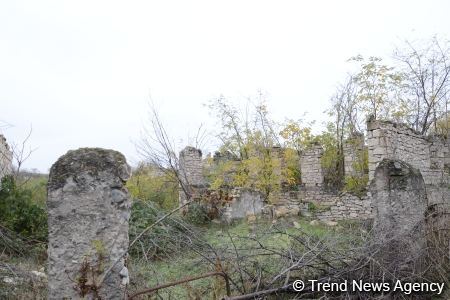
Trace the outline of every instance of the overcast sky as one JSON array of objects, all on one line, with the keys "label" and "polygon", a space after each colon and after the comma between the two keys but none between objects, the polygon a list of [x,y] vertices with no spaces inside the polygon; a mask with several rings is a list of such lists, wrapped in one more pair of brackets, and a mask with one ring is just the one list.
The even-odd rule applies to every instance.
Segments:
[{"label": "overcast sky", "polygon": [[115,149],[124,153],[132,165],[139,160],[133,141],[138,140],[145,120],[150,96],[156,104],[164,121],[174,137],[187,143],[187,136],[194,135],[197,127],[202,122],[211,127],[214,123],[203,103],[222,95],[239,102],[261,90],[266,93],[270,109],[276,119],[299,118],[307,111],[309,119],[323,120],[330,96],[349,70],[348,58],[358,54],[388,57],[396,45],[405,39],[414,40],[434,36],[448,38],[450,1],[344,1],[178,1],[42,1],[0,1],[0,120],[13,126],[0,129],[10,142],[20,142],[33,126],[29,147],[38,148],[24,166],[46,172],[59,156],[71,149],[96,146]]}]

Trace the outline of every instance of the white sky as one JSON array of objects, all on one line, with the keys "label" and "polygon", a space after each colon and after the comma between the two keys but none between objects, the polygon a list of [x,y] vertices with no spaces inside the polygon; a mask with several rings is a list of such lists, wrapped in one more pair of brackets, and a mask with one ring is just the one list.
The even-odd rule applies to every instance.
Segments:
[{"label": "white sky", "polygon": [[61,1],[0,1],[0,119],[14,126],[3,131],[9,142],[20,142],[32,126],[33,131],[29,146],[38,148],[24,166],[45,172],[66,151],[80,147],[95,146],[115,149],[124,153],[131,164],[139,160],[133,141],[137,141],[146,118],[147,104],[150,94],[172,135],[187,142],[187,135],[193,136],[199,123],[214,124],[202,104],[222,94],[237,101],[263,90],[267,95],[270,109],[276,119],[299,118],[307,111],[310,119],[324,120],[323,112],[338,82],[343,79],[350,67],[346,60],[356,54],[389,56],[394,46],[405,39],[428,38],[435,34],[448,39],[450,1],[344,1],[211,1]]}]

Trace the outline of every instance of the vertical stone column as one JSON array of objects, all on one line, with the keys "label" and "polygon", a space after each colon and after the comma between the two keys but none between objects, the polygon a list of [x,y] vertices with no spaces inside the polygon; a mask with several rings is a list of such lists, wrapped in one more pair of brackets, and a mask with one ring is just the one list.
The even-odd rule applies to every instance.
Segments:
[{"label": "vertical stone column", "polygon": [[[197,149],[193,147],[187,146],[181,151],[179,155],[179,159],[180,177],[183,182],[185,187],[188,188],[190,193],[194,193],[198,190],[206,186],[206,181],[203,175],[203,167],[202,154],[201,150]],[[180,188],[179,194],[179,198],[180,204],[184,204],[187,200],[184,191]]]},{"label": "vertical stone column", "polygon": [[5,176],[11,174],[12,172],[12,153],[8,145],[4,136],[0,134],[0,180]]},{"label": "vertical stone column", "polygon": [[302,183],[304,183],[307,188],[316,187],[322,187],[324,180],[324,176],[321,164],[321,158],[323,154],[323,149],[321,145],[317,144],[312,146],[307,150],[302,153],[300,162],[301,168],[301,173]]},{"label": "vertical stone column", "polygon": [[380,252],[379,262],[384,264],[388,268],[391,266],[397,266],[408,261],[415,261],[414,265],[404,266],[403,270],[418,271],[417,268],[423,267],[420,260],[424,258],[424,251],[426,247],[425,224],[425,213],[427,209],[427,198],[425,184],[420,171],[412,167],[408,164],[402,161],[397,160],[383,159],[379,164],[374,173],[374,178],[369,187],[372,196],[373,206],[375,211],[374,234],[375,241],[383,246]]},{"label": "vertical stone column", "polygon": [[131,177],[131,170],[122,154],[116,151],[97,148],[83,148],[76,150],[70,151],[59,159],[51,168],[49,177],[47,206],[48,212],[49,243],[48,248],[48,275],[49,299],[124,299],[125,286],[128,282],[128,272],[124,264],[124,260],[128,249],[128,224],[130,216],[130,198],[124,183]]}]

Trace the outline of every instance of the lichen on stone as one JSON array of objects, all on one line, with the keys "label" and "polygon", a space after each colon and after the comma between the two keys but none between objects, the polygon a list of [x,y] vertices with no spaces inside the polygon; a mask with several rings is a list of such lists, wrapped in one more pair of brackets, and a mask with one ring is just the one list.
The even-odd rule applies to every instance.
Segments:
[{"label": "lichen on stone", "polygon": [[99,172],[107,172],[115,175],[123,180],[127,180],[131,174],[125,158],[122,153],[112,150],[97,148],[80,148],[80,149],[68,151],[66,154],[59,158],[57,162],[51,167],[48,185],[48,191],[59,189],[65,185],[67,178],[72,177],[75,179],[81,174],[88,174],[92,176],[98,176]]}]

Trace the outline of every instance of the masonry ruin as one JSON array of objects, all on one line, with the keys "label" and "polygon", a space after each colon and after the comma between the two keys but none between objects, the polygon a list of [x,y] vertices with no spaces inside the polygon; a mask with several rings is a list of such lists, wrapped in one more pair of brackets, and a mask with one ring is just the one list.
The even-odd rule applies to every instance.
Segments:
[{"label": "masonry ruin", "polygon": [[125,265],[125,257],[128,250],[128,226],[131,202],[125,184],[131,175],[131,170],[122,154],[116,151],[97,148],[83,148],[71,151],[59,158],[57,162],[51,167],[48,185],[48,197],[47,201],[49,237],[48,250],[48,277],[49,299],[122,299],[128,282],[128,271]]},{"label": "masonry ruin", "polygon": [[[450,145],[447,139],[437,136],[423,136],[404,125],[391,122],[369,119],[367,123],[367,136],[355,133],[344,142],[344,162],[345,176],[359,178],[367,175],[370,183],[374,178],[375,170],[383,159],[392,159],[406,162],[419,171],[424,181],[427,199],[427,205],[440,204],[448,205],[450,201],[449,177],[450,167]],[[257,192],[246,193],[245,200],[240,199],[241,193],[232,193],[234,199],[224,211],[228,219],[239,218],[251,213],[266,215],[273,217],[295,215],[299,214],[310,215],[321,220],[366,219],[373,219],[376,212],[373,208],[373,199],[370,191],[365,195],[354,195],[347,192],[335,192],[327,190],[324,186],[324,174],[321,163],[324,148],[319,144],[313,144],[310,148],[301,153],[300,162],[301,177],[302,185],[296,190],[283,190],[278,193],[272,204],[257,205],[257,210],[251,203],[258,201]],[[187,147],[180,153],[180,173],[187,178],[194,190],[209,189],[202,172],[204,160],[202,158],[201,151],[191,147]],[[279,159],[282,148],[273,148],[272,156]],[[227,156],[215,155],[218,160],[237,160]],[[369,170],[362,168],[364,160],[368,160]],[[180,190],[180,203],[183,203],[184,193]],[[233,205],[234,200],[241,204]],[[250,202],[245,205],[241,201]],[[229,173],[226,177],[232,177]]]},{"label": "masonry ruin", "polygon": [[410,272],[420,272],[424,266],[421,262],[425,257],[425,253],[427,245],[425,232],[426,228],[426,222],[425,221],[428,202],[425,184],[424,180],[420,171],[404,161],[384,158],[378,165],[373,174],[374,179],[372,181],[369,188],[372,196],[373,205],[376,217],[373,231],[375,239],[381,245],[381,249],[377,255],[378,262],[388,269],[395,262],[403,262],[408,260],[413,262],[402,267],[405,272],[408,268]]},{"label": "masonry ruin", "polygon": [[182,183],[180,186],[179,200],[180,204],[185,204],[187,200],[187,195],[194,197],[199,194],[207,187],[206,182],[203,173],[203,167],[202,154],[201,150],[188,146],[181,151],[179,155],[180,176],[180,180]]},{"label": "masonry ruin", "polygon": [[0,136],[0,180],[2,179],[1,178],[12,173],[12,164],[13,154],[8,144],[7,143],[6,139],[1,133]]},{"label": "masonry ruin", "polygon": [[389,121],[369,120],[367,124],[367,141],[369,152],[369,180],[373,180],[375,170],[378,164],[384,159],[398,159],[409,163],[420,171],[426,185],[427,195],[429,204],[442,203],[448,203],[450,200],[449,180],[450,166],[450,145],[448,140],[436,135],[426,136],[421,135],[413,130],[402,124],[397,124]]},{"label": "masonry ruin", "polygon": [[306,150],[301,156],[300,162],[300,166],[302,177],[302,181],[306,188],[311,188],[315,187],[319,188],[322,187],[324,180],[324,176],[321,163],[321,158],[323,154],[323,147],[319,144],[314,144],[311,148]]}]

